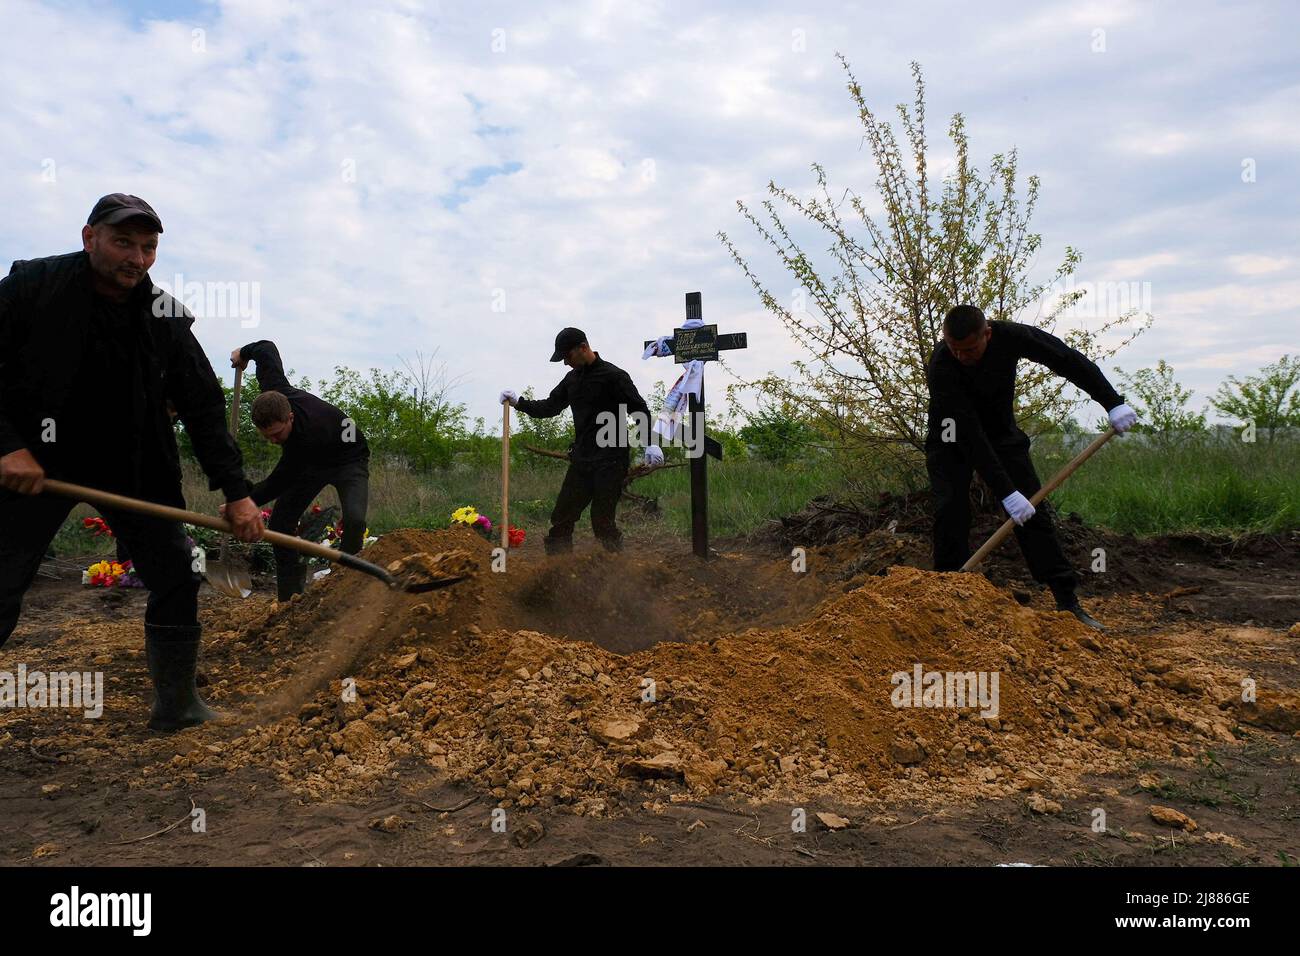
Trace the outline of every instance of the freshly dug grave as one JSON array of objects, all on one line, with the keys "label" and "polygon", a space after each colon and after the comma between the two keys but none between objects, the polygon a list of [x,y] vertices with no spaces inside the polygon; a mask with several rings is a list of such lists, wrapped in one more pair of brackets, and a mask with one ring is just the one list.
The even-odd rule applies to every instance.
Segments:
[{"label": "freshly dug grave", "polygon": [[[1178,759],[1208,746],[1231,746],[1244,731],[1239,721],[1294,733],[1300,726],[1295,688],[1259,680],[1257,705],[1240,703],[1248,668],[1183,654],[1145,653],[1128,640],[1090,633],[1068,615],[1029,609],[982,577],[895,567],[844,592],[776,561],[768,569],[684,566],[677,573],[628,555],[586,554],[497,574],[489,570],[490,545],[468,531],[403,531],[384,536],[364,556],[383,565],[413,553],[463,549],[479,563],[476,576],[451,588],[425,595],[396,594],[359,575],[334,574],[291,603],[242,615],[214,639],[239,648],[222,670],[214,696],[238,702],[258,725],[227,742],[194,748],[168,759],[169,786],[183,786],[215,770],[254,764],[272,768],[286,787],[308,798],[326,799],[380,784],[417,760],[487,792],[503,807],[541,807],[587,815],[615,814],[649,801],[680,801],[720,792],[763,799],[831,798],[847,803],[906,800],[920,806],[1029,789],[1066,794],[1080,775],[1112,771],[1144,758]],[[984,719],[977,708],[895,707],[893,674],[912,675],[917,664],[924,670],[998,674],[998,716]],[[611,652],[644,645],[643,628],[667,641],[629,654]],[[1300,629],[1269,652],[1293,657]],[[564,626],[563,637],[537,630],[551,620]],[[695,580],[699,593],[679,596],[686,580]]]}]

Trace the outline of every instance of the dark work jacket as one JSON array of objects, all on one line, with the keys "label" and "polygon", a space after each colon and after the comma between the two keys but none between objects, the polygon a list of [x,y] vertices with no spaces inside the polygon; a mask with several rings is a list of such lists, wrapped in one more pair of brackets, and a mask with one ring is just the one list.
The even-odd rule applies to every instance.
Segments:
[{"label": "dark work jacket", "polygon": [[588,366],[572,369],[544,400],[517,399],[516,408],[532,417],[543,418],[558,416],[566,407],[572,410],[576,438],[570,449],[570,460],[588,461],[628,456],[627,444],[601,448],[596,440],[601,430],[601,412],[608,412],[619,421],[625,421],[628,412],[640,412],[649,421],[649,409],[628,374],[620,368],[600,358],[597,352],[595,361]]},{"label": "dark work jacket", "polygon": [[[224,395],[206,355],[190,329],[195,318],[173,298],[155,287],[147,274],[115,313],[136,330],[129,342],[113,339],[116,355],[132,357],[132,374],[113,378],[113,367],[94,369],[87,363],[112,361],[96,350],[100,331],[91,324],[104,314],[98,310],[87,253],[77,253],[16,262],[0,284],[0,456],[26,447],[53,478],[73,476],[88,484],[183,507],[179,454],[167,402],[171,402],[190,437],[196,455],[214,490],[222,489],[228,502],[248,496],[250,486],[243,473],[240,451],[227,431]],[[100,410],[107,438],[93,446],[58,442],[58,422],[76,419],[84,425],[95,408]],[[104,395],[97,386],[109,380],[125,390],[134,381],[140,393]],[[46,419],[55,423],[55,442],[44,441]]]},{"label": "dark work jacket", "polygon": [[1017,490],[997,456],[997,447],[1028,448],[1030,439],[1016,424],[1013,408],[1018,360],[1024,358],[1042,365],[1066,379],[1109,410],[1123,402],[1099,368],[1091,360],[1056,337],[1036,327],[1011,322],[993,321],[990,341],[979,363],[969,367],[960,364],[942,340],[935,348],[926,371],[930,397],[926,443],[927,451],[943,449],[944,419],[954,419],[956,447],[1000,499]]},{"label": "dark work jacket", "polygon": [[288,399],[294,418],[290,436],[281,446],[281,458],[268,477],[253,486],[252,499],[259,505],[275,500],[300,478],[309,473],[369,458],[369,449],[365,436],[342,410],[312,394],[289,383],[277,348],[273,342],[262,340],[240,348],[240,359],[255,363],[258,383],[262,391],[277,391]]}]

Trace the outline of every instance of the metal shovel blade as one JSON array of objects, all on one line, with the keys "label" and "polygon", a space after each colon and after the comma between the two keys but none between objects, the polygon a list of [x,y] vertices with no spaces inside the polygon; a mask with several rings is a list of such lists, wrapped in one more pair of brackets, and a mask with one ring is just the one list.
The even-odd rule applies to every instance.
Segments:
[{"label": "metal shovel blade", "polygon": [[419,579],[415,576],[411,576],[404,580],[398,582],[398,587],[408,593],[422,593],[446,587],[467,579],[468,575],[459,575],[433,580],[425,580]]},{"label": "metal shovel blade", "polygon": [[251,577],[246,568],[239,567],[227,561],[217,561],[206,564],[205,576],[209,584],[215,589],[228,596],[239,599],[246,598],[252,594]]}]

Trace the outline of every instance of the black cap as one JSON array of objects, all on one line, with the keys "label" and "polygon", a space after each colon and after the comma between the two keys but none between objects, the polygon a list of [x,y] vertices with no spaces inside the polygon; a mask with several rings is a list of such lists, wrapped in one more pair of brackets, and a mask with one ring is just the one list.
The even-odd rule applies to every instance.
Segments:
[{"label": "black cap", "polygon": [[122,193],[114,193],[102,197],[94,206],[87,221],[87,225],[106,224],[118,224],[133,218],[143,218],[160,233],[164,232],[160,219],[151,207],[142,199],[136,196]]},{"label": "black cap", "polygon": [[570,350],[587,341],[586,333],[576,328],[568,327],[560,331],[555,340],[555,350],[550,359],[551,363],[562,361]]}]

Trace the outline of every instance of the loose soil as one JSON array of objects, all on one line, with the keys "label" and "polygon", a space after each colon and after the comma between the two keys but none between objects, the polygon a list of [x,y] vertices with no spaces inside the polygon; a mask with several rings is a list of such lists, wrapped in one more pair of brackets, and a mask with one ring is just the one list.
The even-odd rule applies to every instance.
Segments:
[{"label": "loose soil", "polygon": [[[535,546],[510,552],[507,571],[493,571],[491,544],[468,530],[388,533],[362,555],[384,568],[411,555],[455,552],[468,580],[424,595],[393,592],[366,576],[338,569],[287,604],[274,603],[265,588],[243,602],[203,590],[203,692],[228,718],[165,738],[146,731],[149,688],[142,648],[143,593],[83,590],[68,577],[37,582],[0,669],[103,671],[107,698],[101,719],[52,709],[0,711],[0,860],[10,863],[197,863],[337,865],[380,863],[1036,863],[1077,864],[1287,863],[1300,857],[1300,535],[1231,540],[1122,538],[1062,520],[1063,543],[1085,578],[1080,594],[1111,632],[1100,636],[1058,611],[1029,580],[1014,544],[1005,545],[981,576],[928,572],[926,539],[905,499],[896,499],[870,527],[820,505],[758,535],[718,543],[714,561],[697,563],[682,542],[548,558]],[[897,707],[895,676],[915,669],[998,675],[997,716],[975,707]],[[1197,821],[1187,832],[1151,818],[1152,806],[1174,807]],[[206,812],[207,832],[192,832],[190,801]],[[1090,572],[1100,547],[1107,570]],[[180,827],[137,841],[184,817]]]}]

